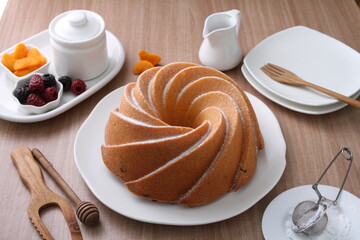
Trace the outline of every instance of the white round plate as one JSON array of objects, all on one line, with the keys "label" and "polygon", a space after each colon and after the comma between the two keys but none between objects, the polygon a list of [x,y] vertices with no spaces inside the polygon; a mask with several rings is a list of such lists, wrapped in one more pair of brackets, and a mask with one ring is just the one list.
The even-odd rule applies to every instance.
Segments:
[{"label": "white round plate", "polygon": [[[346,236],[335,236],[328,233],[333,231],[329,229],[331,219],[329,214],[329,222],[323,233],[317,236],[308,237],[304,234],[287,233],[287,225],[291,218],[291,213],[297,204],[303,201],[309,200],[317,202],[318,198],[315,192],[312,188],[312,185],[304,185],[290,189],[282,193],[272,200],[264,212],[262,220],[262,230],[265,240],[277,240],[281,239],[284,240],[292,238],[294,240],[310,239],[314,240],[321,239],[321,240],[325,239],[329,240],[333,239],[342,240],[353,240],[360,239],[360,199],[354,195],[344,190],[342,192],[338,200],[338,205],[334,210],[341,212],[346,219],[350,221],[350,230],[344,234]],[[334,200],[339,192],[339,188],[323,185],[319,185],[318,188],[322,195],[329,199]]]},{"label": "white round plate", "polygon": [[[70,92],[64,92],[61,99],[59,106],[47,112],[40,114],[29,114],[20,110],[11,95],[15,85],[14,81],[7,77],[5,71],[0,68],[0,81],[2,85],[0,88],[0,119],[16,122],[37,122],[52,118],[68,110],[89,97],[100,89],[113,79],[123,66],[125,59],[125,53],[122,44],[116,36],[110,32],[106,31],[108,53],[109,59],[109,64],[104,73],[93,79],[86,82],[87,90],[80,95],[75,95]],[[25,44],[30,44],[36,47],[51,58],[49,69],[49,73],[52,73],[56,78],[60,77],[56,73],[53,60],[52,59],[52,50],[50,44],[49,30],[45,30],[21,42]],[[1,55],[9,50],[5,50]]]},{"label": "white round plate", "polygon": [[244,63],[250,73],[259,84],[272,93],[292,102],[312,106],[323,106],[339,102],[338,100],[310,88],[293,86],[279,83],[273,80],[260,70],[261,67],[268,63],[276,64],[293,72],[302,78],[307,81],[350,97],[360,90],[360,54],[356,51],[343,43],[322,33],[303,26],[297,26],[279,32],[265,39],[250,51],[244,59]]},{"label": "white round plate", "polygon": [[201,207],[189,208],[178,205],[155,202],[141,198],[129,192],[122,182],[112,175],[103,163],[100,149],[104,141],[104,133],[106,124],[111,110],[119,106],[124,87],[122,87],[109,94],[100,101],[85,121],[79,130],[75,139],[74,150],[75,159],[78,170],[86,183],[94,195],[104,204],[116,212],[133,219],[146,222],[152,223],[172,225],[197,225],[211,223],[227,219],[237,215],[243,212],[255,204],[262,198],[276,185],[284,171],[286,163],[285,157],[286,147],[284,139],[278,122],[276,118],[268,107],[254,96],[247,94],[255,110],[258,120],[265,142],[265,150],[258,152],[258,165],[253,179],[245,186],[241,188],[236,192],[226,194],[221,198],[211,203]]},{"label": "white round plate", "polygon": [[[248,82],[260,93],[269,99],[278,104],[291,110],[299,112],[313,115],[317,115],[329,113],[336,111],[343,108],[347,106],[347,104],[340,102],[335,103],[323,106],[312,106],[301,104],[296,103],[283,98],[277,95],[270,91],[269,91],[256,81],[253,77],[249,72],[244,64],[241,68],[243,74]],[[360,89],[352,98],[357,98],[360,94]]]}]

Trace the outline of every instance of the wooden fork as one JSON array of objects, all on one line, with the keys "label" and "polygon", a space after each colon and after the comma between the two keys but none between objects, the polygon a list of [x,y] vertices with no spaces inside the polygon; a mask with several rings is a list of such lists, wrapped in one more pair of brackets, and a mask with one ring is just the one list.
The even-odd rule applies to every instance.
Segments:
[{"label": "wooden fork", "polygon": [[295,74],[288,70],[276,65],[269,63],[260,68],[264,73],[274,80],[278,82],[291,85],[302,86],[310,87],[314,89],[324,93],[337,99],[343,102],[360,109],[360,101],[351,98],[332,91],[319,86],[308,82],[302,79]]}]

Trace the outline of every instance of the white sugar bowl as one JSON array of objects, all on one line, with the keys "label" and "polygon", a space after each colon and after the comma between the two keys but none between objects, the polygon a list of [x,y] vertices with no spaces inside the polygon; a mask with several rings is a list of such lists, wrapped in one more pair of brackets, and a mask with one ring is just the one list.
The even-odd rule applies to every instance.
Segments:
[{"label": "white sugar bowl", "polygon": [[108,56],[106,43],[105,22],[101,16],[93,12],[86,10],[72,10],[59,15],[52,20],[49,26],[50,40],[53,53],[53,59],[56,73],[61,76],[66,75],[74,78],[78,78],[85,81],[90,80],[102,74],[106,69],[108,65]]}]

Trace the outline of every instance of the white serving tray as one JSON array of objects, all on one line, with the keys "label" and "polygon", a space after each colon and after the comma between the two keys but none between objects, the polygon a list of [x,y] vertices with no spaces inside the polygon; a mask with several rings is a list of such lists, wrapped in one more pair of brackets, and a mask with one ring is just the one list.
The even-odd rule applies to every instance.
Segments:
[{"label": "white serving tray", "polygon": [[[14,81],[8,78],[4,70],[0,68],[0,80],[1,84],[0,91],[0,118],[6,120],[16,122],[36,122],[45,120],[56,116],[68,110],[89,97],[100,89],[113,79],[123,66],[125,59],[125,53],[122,45],[117,37],[107,30],[106,34],[109,59],[109,64],[105,72],[98,77],[85,82],[87,86],[87,90],[79,96],[75,95],[70,92],[64,93],[58,107],[42,114],[28,114],[21,111],[11,95],[15,85]],[[30,44],[36,47],[41,51],[46,53],[51,59],[52,57],[50,42],[50,37],[48,29],[20,42],[27,44]],[[53,60],[51,62],[49,68],[49,72],[57,77],[59,77],[55,72]],[[4,53],[9,50],[5,50],[0,56]]]}]

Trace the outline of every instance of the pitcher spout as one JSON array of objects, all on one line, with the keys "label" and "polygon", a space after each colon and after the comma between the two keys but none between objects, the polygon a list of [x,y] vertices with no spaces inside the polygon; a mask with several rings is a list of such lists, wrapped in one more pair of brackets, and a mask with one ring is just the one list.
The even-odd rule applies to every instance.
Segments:
[{"label": "pitcher spout", "polygon": [[239,10],[234,9],[229,11],[215,13],[207,17],[204,24],[203,37],[204,38],[199,50],[199,58],[202,64],[215,68],[221,71],[231,69],[235,67],[240,63],[242,56],[242,51],[238,39],[238,35],[241,15]]},{"label": "pitcher spout", "polygon": [[241,14],[239,10],[235,9],[227,11],[215,13],[207,17],[205,21],[203,32],[203,38],[207,38],[209,37],[216,32],[229,30],[234,28],[236,31],[236,35],[238,35],[241,18]]}]

